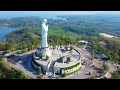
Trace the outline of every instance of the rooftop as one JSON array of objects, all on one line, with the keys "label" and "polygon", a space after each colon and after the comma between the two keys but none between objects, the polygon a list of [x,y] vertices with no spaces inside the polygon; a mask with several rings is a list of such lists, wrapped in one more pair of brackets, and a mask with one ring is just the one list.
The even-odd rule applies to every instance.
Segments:
[{"label": "rooftop", "polygon": [[35,60],[37,63],[41,65],[41,64],[45,66],[49,65],[48,64],[48,61],[47,61]]}]

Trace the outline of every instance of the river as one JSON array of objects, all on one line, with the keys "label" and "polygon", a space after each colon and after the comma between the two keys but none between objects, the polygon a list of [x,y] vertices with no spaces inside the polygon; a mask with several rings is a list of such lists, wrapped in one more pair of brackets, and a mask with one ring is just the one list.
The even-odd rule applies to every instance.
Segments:
[{"label": "river", "polygon": [[4,27],[0,27],[0,42],[3,41],[6,35],[14,30],[14,28]]}]

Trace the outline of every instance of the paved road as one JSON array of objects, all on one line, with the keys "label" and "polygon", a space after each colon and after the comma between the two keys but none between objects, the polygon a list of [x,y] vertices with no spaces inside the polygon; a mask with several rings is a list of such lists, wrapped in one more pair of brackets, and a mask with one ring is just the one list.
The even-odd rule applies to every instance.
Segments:
[{"label": "paved road", "polygon": [[[76,49],[79,50],[80,54],[81,52],[81,55],[85,62],[85,68],[82,72],[77,75],[73,77],[70,78],[77,78],[81,79],[82,78],[86,78],[90,77],[88,74],[87,76],[85,72],[88,71],[88,72],[93,69],[91,68],[92,64],[91,58],[92,58],[89,52],[84,49],[80,48]],[[117,65],[120,69],[120,65],[116,64],[112,63],[114,62],[108,61],[108,63],[107,63],[110,68],[109,69],[108,73],[106,73],[103,77],[111,78],[112,74],[110,74],[117,70]],[[75,45],[74,48],[77,48]]]},{"label": "paved road", "polygon": [[112,77],[112,74],[115,70],[116,72],[119,67],[120,69],[120,65],[118,64],[114,64],[113,62],[109,61],[107,62],[109,63],[107,63],[109,67],[109,71],[108,72],[105,76],[105,77],[110,78]]}]

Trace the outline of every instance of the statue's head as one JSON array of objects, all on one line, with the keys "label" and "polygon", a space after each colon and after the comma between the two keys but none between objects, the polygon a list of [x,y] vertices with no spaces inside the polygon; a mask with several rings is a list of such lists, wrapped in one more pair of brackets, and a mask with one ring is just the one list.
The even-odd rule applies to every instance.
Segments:
[{"label": "statue's head", "polygon": [[43,24],[47,23],[47,19],[43,19],[42,23],[45,23]]}]

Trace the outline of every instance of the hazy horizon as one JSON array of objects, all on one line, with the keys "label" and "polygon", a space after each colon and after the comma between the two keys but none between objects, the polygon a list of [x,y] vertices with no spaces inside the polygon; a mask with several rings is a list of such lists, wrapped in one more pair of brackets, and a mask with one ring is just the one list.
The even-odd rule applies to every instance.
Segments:
[{"label": "hazy horizon", "polygon": [[113,15],[114,14],[115,15],[120,14],[120,11],[0,11],[0,18],[10,18],[17,17],[32,16],[36,16],[47,17],[45,16],[50,17],[56,15],[92,15],[101,14],[106,15],[104,14],[109,14]]}]

